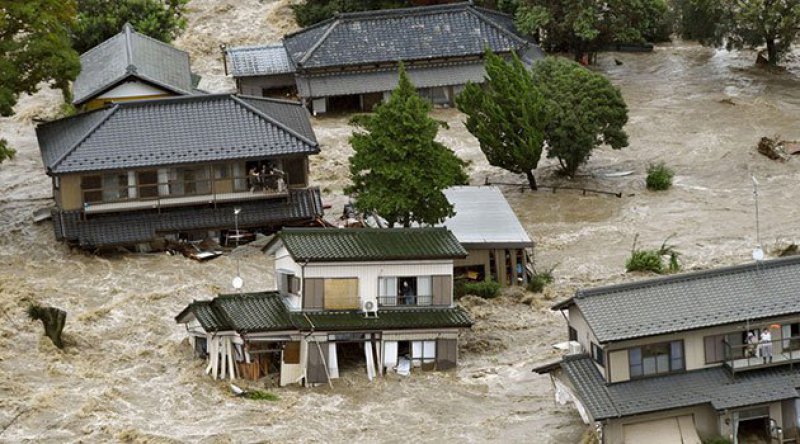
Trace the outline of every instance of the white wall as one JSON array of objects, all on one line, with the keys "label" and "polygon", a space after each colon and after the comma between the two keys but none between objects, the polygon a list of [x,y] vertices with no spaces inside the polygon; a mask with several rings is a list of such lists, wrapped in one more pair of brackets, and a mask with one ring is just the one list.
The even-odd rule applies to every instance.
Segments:
[{"label": "white wall", "polygon": [[121,84],[96,97],[96,99],[110,99],[132,97],[151,96],[169,94],[165,91],[154,87],[139,81],[129,81]]}]

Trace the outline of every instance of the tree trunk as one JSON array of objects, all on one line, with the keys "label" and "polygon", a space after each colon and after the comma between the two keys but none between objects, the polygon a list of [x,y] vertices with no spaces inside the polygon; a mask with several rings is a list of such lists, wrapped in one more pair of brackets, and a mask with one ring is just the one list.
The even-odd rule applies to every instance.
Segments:
[{"label": "tree trunk", "polygon": [[768,57],[768,65],[774,66],[778,64],[778,56],[777,49],[774,38],[767,38],[766,41]]},{"label": "tree trunk", "polygon": [[530,189],[535,191],[539,189],[538,188],[536,180],[534,175],[532,171],[527,171],[526,174],[530,188]]}]

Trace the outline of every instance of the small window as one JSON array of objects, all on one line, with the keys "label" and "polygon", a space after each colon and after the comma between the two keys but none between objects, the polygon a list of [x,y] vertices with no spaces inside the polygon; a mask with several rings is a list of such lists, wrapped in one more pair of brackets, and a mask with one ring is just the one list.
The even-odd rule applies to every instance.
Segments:
[{"label": "small window", "polygon": [[101,175],[93,175],[89,176],[81,176],[81,189],[83,193],[83,197],[84,203],[95,203],[102,202],[103,196],[102,184],[103,180]]},{"label": "small window", "polygon": [[602,367],[604,367],[604,355],[603,351],[597,344],[593,343],[591,344],[592,350],[592,357],[595,362]]},{"label": "small window", "polygon": [[571,341],[577,341],[578,339],[578,334],[576,329],[570,326],[568,329],[568,340]]},{"label": "small window", "polygon": [[292,276],[290,283],[289,290],[290,293],[295,294],[299,294],[300,292],[300,278],[296,276]]},{"label": "small window", "polygon": [[631,378],[663,374],[682,371],[685,367],[683,345],[683,341],[673,341],[664,343],[650,344],[629,349],[629,368]]}]

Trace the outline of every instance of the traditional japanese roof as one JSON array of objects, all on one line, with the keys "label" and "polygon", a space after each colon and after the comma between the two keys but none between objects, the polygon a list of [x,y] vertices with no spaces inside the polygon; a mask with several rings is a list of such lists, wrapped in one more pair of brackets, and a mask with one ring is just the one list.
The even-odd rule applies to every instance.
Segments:
[{"label": "traditional japanese roof", "polygon": [[289,56],[298,69],[371,64],[387,62],[408,61],[484,55],[486,48],[496,53],[505,53],[513,51],[524,53],[534,44],[517,34],[511,16],[475,6],[470,3],[371,11],[339,14],[335,17],[284,37],[284,45]]},{"label": "traditional japanese roof", "polygon": [[[725,369],[718,367],[613,384],[607,384],[591,358],[586,355],[572,355],[564,358],[560,366],[574,388],[577,395],[595,421],[706,404],[719,411],[797,398],[800,385],[800,373],[787,366],[740,373],[734,381]],[[539,368],[543,374],[553,369]]]},{"label": "traditional japanese roof", "polygon": [[322,228],[286,228],[279,233],[266,248],[271,252],[280,244],[284,245],[294,260],[298,262],[320,262],[410,260],[429,260],[462,258],[468,256],[466,251],[451,232],[444,228],[398,228],[378,229],[364,228],[344,229]]},{"label": "traditional japanese roof", "polygon": [[704,271],[680,274],[661,278],[578,291],[574,297],[552,307],[557,310],[576,305],[599,341],[603,343],[767,318],[796,313],[800,313],[800,257],[796,256]]},{"label": "traditional japanese roof", "polygon": [[299,103],[280,100],[223,94],[201,95],[116,103],[106,108],[43,124],[37,127],[37,135],[44,164],[50,174],[57,174],[200,163],[215,161],[249,159],[301,154],[312,154],[320,151],[310,124],[307,110]]},{"label": "traditional japanese roof", "polygon": [[294,66],[287,54],[283,44],[274,44],[270,45],[254,46],[229,48],[226,51],[230,64],[229,69],[231,75],[235,77],[270,75],[289,74],[295,71]]},{"label": "traditional japanese roof", "polygon": [[533,243],[500,190],[496,187],[488,186],[456,186],[444,190],[445,195],[450,203],[454,206],[455,216],[444,221],[442,225],[450,229],[465,248],[523,248],[532,247]]},{"label": "traditional japanese roof", "polygon": [[121,32],[86,52],[80,56],[81,71],[73,84],[74,104],[79,105],[131,77],[136,78],[157,87],[179,95],[191,94],[193,85],[188,53],[182,51],[167,44],[134,31],[130,24],[126,24]]},{"label": "traditional japanese roof", "polygon": [[365,317],[363,313],[353,311],[339,312],[293,312],[289,310],[281,296],[275,292],[234,295],[221,295],[210,301],[194,301],[175,317],[177,323],[188,323],[192,318],[196,319],[206,332],[225,331],[235,331],[241,333],[280,331],[353,331],[399,329],[442,328],[469,328],[473,323],[461,307],[378,311],[377,316]]},{"label": "traditional japanese roof", "polygon": [[213,206],[200,206],[165,208],[160,210],[134,211],[94,214],[88,218],[84,217],[83,211],[54,211],[53,218],[55,235],[58,240],[67,240],[86,248],[113,245],[130,245],[152,241],[161,233],[166,232],[201,230],[214,230],[233,227],[235,223],[234,206],[241,209],[238,219],[239,226],[244,228],[278,226],[289,224],[300,224],[312,222],[324,214],[319,190],[315,188],[291,190],[289,199],[273,199],[244,201]]}]

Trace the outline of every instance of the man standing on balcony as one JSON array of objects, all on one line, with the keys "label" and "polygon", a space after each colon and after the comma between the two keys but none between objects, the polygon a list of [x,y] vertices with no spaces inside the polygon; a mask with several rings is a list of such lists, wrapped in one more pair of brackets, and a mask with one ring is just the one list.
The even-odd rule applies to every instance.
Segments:
[{"label": "man standing on balcony", "polygon": [[771,334],[768,328],[764,328],[761,334],[761,354],[763,361],[763,363],[772,362],[772,354],[773,348],[771,340]]}]

